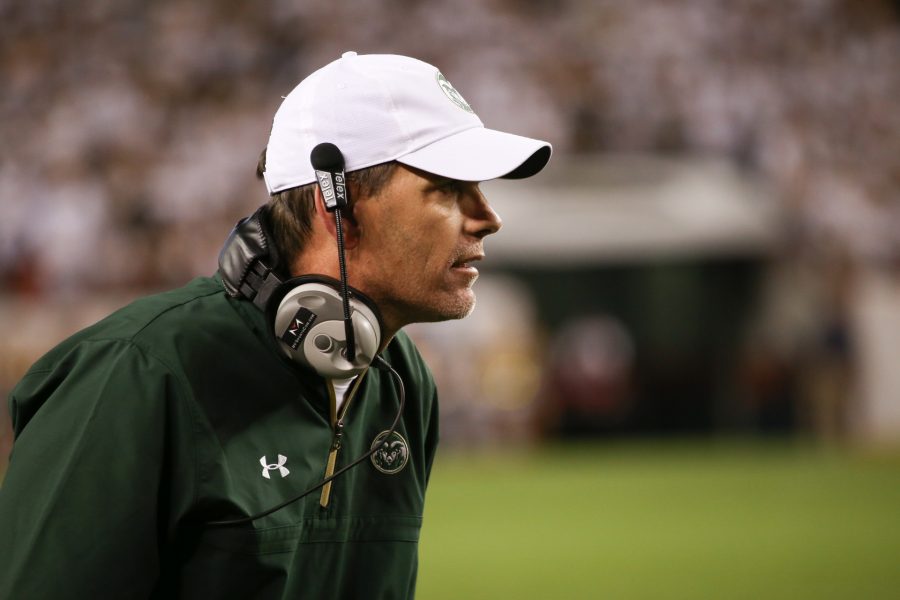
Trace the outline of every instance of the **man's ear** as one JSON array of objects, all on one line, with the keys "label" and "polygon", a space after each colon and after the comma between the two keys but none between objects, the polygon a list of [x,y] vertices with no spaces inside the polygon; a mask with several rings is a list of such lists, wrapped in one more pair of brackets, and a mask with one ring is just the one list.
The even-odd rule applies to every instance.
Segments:
[{"label": "man's ear", "polygon": [[[337,240],[337,231],[335,218],[335,214],[326,210],[320,187],[316,184],[315,189],[315,208],[316,214],[315,218],[321,222],[332,237]],[[344,238],[344,244],[346,248],[353,248],[359,243],[359,227],[351,209],[344,208],[342,212],[342,226]]]}]

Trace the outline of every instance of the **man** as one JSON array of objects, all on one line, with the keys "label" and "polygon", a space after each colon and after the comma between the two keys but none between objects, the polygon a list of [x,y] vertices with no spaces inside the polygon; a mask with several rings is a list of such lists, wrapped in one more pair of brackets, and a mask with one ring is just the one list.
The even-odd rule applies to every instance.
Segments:
[{"label": "man", "polygon": [[[476,182],[499,177],[527,177],[541,170],[550,157],[549,144],[486,129],[457,90],[431,65],[403,56],[347,54],[303,80],[279,107],[260,169],[272,198],[251,238],[229,238],[216,278],[199,278],[181,289],[138,301],[60,344],[33,366],[9,397],[16,439],[0,502],[0,598],[404,598],[413,596],[424,495],[437,441],[436,393],[430,374],[402,328],[409,323],[462,318],[474,308],[475,262],[483,258],[483,239],[501,227]],[[338,378],[290,359],[283,339],[273,334],[272,306],[246,287],[251,267],[262,261],[282,279],[313,274],[338,279],[341,253],[354,300],[368,296],[381,315],[376,350],[401,378],[407,401],[397,427],[391,432],[401,388],[386,371],[363,368]],[[351,198],[339,227],[330,209],[327,185],[318,185],[309,155],[322,141],[335,144],[346,162]],[[294,502],[289,500],[371,451],[371,458]],[[347,338],[314,335],[316,347],[340,346],[336,361],[346,359]],[[298,280],[289,280],[273,295],[286,298]]]}]

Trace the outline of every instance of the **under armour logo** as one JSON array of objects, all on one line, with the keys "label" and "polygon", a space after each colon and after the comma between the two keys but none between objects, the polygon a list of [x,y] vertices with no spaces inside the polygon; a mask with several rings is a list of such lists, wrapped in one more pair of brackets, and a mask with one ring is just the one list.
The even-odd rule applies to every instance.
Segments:
[{"label": "under armour logo", "polygon": [[267,479],[271,479],[269,471],[278,470],[282,478],[286,477],[290,472],[284,465],[287,460],[286,456],[279,454],[277,463],[269,464],[265,456],[262,457],[258,460],[263,467],[262,476]]}]

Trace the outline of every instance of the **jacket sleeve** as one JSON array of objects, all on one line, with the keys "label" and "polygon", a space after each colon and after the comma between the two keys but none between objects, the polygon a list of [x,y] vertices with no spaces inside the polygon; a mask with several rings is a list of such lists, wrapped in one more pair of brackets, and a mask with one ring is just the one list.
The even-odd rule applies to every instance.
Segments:
[{"label": "jacket sleeve", "polygon": [[54,364],[32,370],[12,392],[10,402],[15,438],[10,462],[0,495],[0,598],[140,598],[149,596],[160,572],[160,545],[192,502],[194,465],[182,458],[194,452],[177,446],[190,443],[190,426],[174,375],[162,363],[126,341],[84,341]]}]

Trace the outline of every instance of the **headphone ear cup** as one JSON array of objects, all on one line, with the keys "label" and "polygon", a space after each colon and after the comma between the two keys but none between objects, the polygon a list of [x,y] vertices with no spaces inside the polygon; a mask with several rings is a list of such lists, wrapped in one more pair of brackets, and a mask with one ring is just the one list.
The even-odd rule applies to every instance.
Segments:
[{"label": "headphone ear cup", "polygon": [[371,364],[380,347],[382,331],[377,311],[361,294],[354,293],[350,300],[352,322],[356,339],[356,358],[352,363],[345,357],[346,339],[341,295],[333,285],[323,280],[304,278],[304,282],[292,286],[281,298],[274,317],[274,334],[279,345],[287,357],[300,364],[312,368],[323,377],[335,379],[345,379],[357,375]]}]

